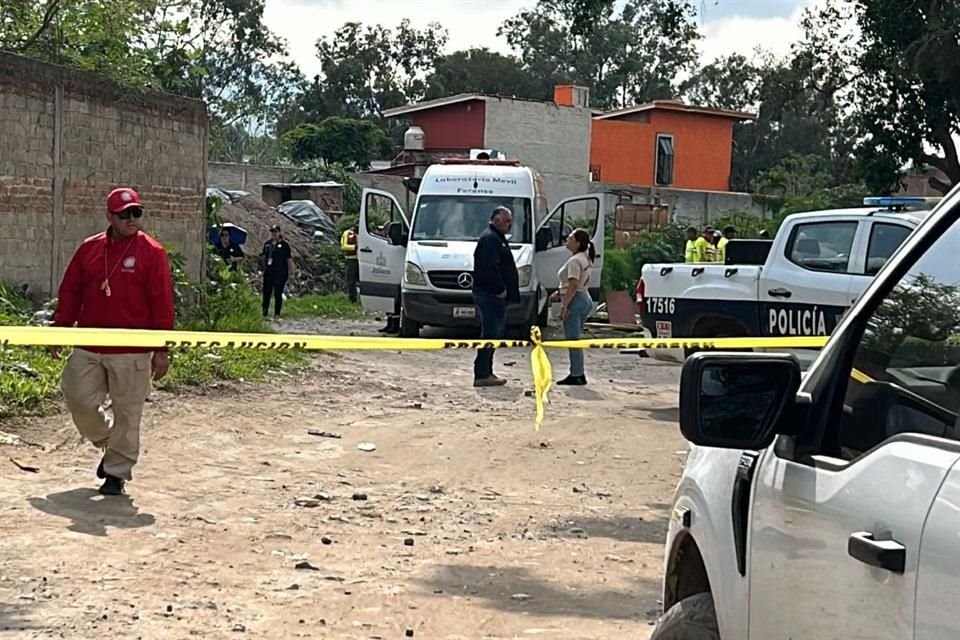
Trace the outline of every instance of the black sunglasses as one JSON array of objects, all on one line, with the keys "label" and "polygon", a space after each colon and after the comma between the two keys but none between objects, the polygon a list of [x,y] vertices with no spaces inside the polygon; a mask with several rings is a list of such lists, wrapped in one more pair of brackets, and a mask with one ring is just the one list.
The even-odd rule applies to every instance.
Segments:
[{"label": "black sunglasses", "polygon": [[139,207],[133,207],[118,213],[113,213],[117,218],[121,220],[138,219],[142,217],[143,213],[143,209]]}]

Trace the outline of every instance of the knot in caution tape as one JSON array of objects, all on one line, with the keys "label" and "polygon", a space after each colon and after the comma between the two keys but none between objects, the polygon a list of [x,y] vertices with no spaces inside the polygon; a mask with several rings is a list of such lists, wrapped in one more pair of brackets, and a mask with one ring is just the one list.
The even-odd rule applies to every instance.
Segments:
[{"label": "knot in caution tape", "polygon": [[531,369],[534,382],[534,389],[536,409],[535,430],[539,431],[544,418],[545,406],[548,402],[548,394],[553,382],[552,367],[544,347],[541,330],[538,326],[532,326],[530,336],[533,347],[531,354]]}]

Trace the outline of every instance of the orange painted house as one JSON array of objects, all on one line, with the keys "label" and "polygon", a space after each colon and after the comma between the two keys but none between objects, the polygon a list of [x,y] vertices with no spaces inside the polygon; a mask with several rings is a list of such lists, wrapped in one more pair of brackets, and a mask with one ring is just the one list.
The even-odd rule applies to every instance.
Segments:
[{"label": "orange painted house", "polygon": [[708,191],[729,191],[731,168],[734,123],[755,118],[754,114],[686,105],[680,101],[660,101],[596,115],[592,121],[590,169],[593,180],[602,183]]}]

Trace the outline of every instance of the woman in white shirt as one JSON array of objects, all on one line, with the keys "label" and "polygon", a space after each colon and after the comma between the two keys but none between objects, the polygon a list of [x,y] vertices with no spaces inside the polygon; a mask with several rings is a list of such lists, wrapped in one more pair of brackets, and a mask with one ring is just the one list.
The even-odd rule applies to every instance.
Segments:
[{"label": "woman in white shirt", "polygon": [[[573,254],[558,272],[559,289],[553,298],[562,302],[561,317],[563,323],[565,340],[578,340],[581,336],[585,322],[593,310],[594,304],[588,292],[591,269],[596,256],[595,248],[587,232],[582,229],[576,229],[567,239],[566,246]],[[558,385],[574,385],[581,386],[587,384],[584,369],[584,357],[582,349],[569,349],[570,373],[566,378],[557,382]]]}]

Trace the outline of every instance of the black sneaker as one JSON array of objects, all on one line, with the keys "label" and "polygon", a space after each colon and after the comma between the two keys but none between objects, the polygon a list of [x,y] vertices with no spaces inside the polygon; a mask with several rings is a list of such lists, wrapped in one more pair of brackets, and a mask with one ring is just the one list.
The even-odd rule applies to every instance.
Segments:
[{"label": "black sneaker", "polygon": [[123,495],[124,491],[124,480],[114,476],[107,475],[105,481],[98,491],[103,495]]},{"label": "black sneaker", "polygon": [[97,478],[101,479],[105,479],[107,477],[104,468],[104,459],[102,458],[96,470],[96,474]]},{"label": "black sneaker", "polygon": [[556,383],[557,385],[576,386],[583,386],[587,384],[586,376],[568,376],[561,380]]}]

